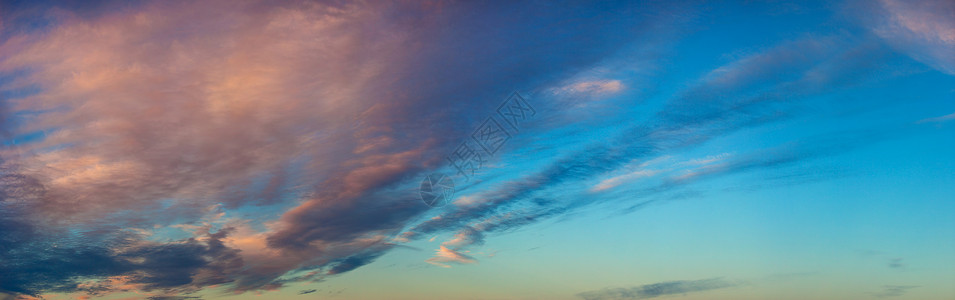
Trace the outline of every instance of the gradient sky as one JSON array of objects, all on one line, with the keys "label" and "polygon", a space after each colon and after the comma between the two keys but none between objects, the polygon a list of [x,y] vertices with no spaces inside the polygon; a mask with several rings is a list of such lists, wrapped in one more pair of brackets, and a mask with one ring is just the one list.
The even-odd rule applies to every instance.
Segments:
[{"label": "gradient sky", "polygon": [[[68,1],[2,1],[0,9],[0,299],[883,299],[955,300],[955,2],[882,0],[833,2],[783,1],[518,1]],[[483,152],[481,165],[462,175],[449,161],[489,119],[501,123],[510,136],[494,154]],[[448,174],[456,188],[448,205],[429,207],[418,192],[429,174]],[[496,112],[516,91],[536,112],[512,127]]]}]

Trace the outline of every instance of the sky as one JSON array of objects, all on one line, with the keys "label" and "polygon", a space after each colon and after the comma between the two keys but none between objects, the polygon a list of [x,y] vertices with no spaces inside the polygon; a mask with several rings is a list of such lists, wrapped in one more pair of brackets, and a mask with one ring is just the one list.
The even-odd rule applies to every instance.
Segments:
[{"label": "sky", "polygon": [[955,299],[955,1],[822,1],[207,1],[0,1],[0,292],[0,299],[584,299]]}]

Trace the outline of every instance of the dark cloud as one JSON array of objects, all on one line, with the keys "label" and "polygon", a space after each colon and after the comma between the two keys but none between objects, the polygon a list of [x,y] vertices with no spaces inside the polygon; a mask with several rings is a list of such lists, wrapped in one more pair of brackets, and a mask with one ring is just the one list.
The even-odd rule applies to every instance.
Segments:
[{"label": "dark cloud", "polygon": [[333,275],[347,272],[372,262],[379,257],[384,254],[384,250],[380,250],[367,253],[362,253],[350,256],[340,261],[336,262],[333,266],[328,272],[329,275]]},{"label": "dark cloud", "polygon": [[[220,241],[229,231],[225,230],[207,236],[206,243],[191,239],[176,243],[135,245],[121,239],[117,240],[82,243],[87,245],[71,244],[67,241],[36,235],[26,243],[19,244],[17,248],[0,253],[6,259],[0,260],[0,269],[4,270],[0,275],[0,290],[18,294],[37,295],[43,292],[70,292],[79,291],[94,295],[110,291],[110,287],[106,285],[96,285],[80,288],[78,280],[111,276],[127,275],[133,279],[129,283],[142,284],[144,290],[190,291],[202,286],[230,282],[226,275],[234,272],[243,265],[236,250],[223,246]],[[8,220],[0,219],[1,226],[0,237],[5,236],[15,230],[31,230],[28,226],[13,223]],[[117,252],[112,248],[97,245],[128,247],[129,249]]]},{"label": "dark cloud", "polygon": [[286,248],[301,249],[314,241],[336,242],[347,241],[371,232],[384,230],[386,232],[395,230],[401,227],[410,219],[427,210],[427,206],[423,207],[411,197],[390,198],[380,197],[365,197],[349,202],[334,202],[330,201],[319,203],[314,207],[308,207],[300,213],[286,216],[288,227],[270,236],[268,240],[270,245],[277,248]]},{"label": "dark cloud", "polygon": [[719,289],[737,286],[739,284],[726,281],[719,278],[688,281],[673,281],[663,282],[627,288],[609,288],[597,291],[589,291],[578,294],[576,295],[586,300],[606,300],[647,299],[670,295],[683,294]]},{"label": "dark cloud", "polygon": [[[121,254],[120,258],[130,261],[133,268],[140,271],[140,275],[132,283],[144,283],[146,290],[176,288],[190,285],[200,287],[231,282],[233,274],[243,266],[242,258],[238,256],[238,250],[226,247],[221,241],[232,229],[226,228],[214,234],[209,234],[206,242],[200,242],[195,239],[189,239],[184,242],[171,244],[165,244],[143,247]],[[200,271],[204,271],[202,276],[197,276]]]},{"label": "dark cloud", "polygon": [[311,289],[307,290],[301,290],[299,293],[299,295],[301,295],[313,293],[319,291],[316,289]]},{"label": "dark cloud", "polygon": [[4,254],[8,259],[0,260],[0,266],[4,271],[1,275],[0,287],[3,291],[20,294],[36,295],[44,291],[69,292],[76,290],[77,278],[87,276],[106,276],[122,274],[134,270],[130,265],[111,256],[109,248],[93,247],[59,249],[50,244],[41,245],[35,243],[31,245]]}]

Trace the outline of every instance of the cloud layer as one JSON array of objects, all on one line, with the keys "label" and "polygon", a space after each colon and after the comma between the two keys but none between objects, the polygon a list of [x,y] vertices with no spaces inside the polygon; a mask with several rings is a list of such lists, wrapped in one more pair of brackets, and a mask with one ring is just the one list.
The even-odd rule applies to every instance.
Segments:
[{"label": "cloud layer", "polygon": [[[395,246],[389,239],[429,209],[403,188],[423,170],[439,166],[457,136],[464,136],[474,120],[466,119],[471,110],[490,110],[492,100],[511,89],[559,80],[626,46],[654,17],[632,10],[540,6],[534,3],[489,4],[413,3],[270,3],[160,2],[123,6],[107,4],[92,15],[62,7],[29,11],[49,22],[44,27],[5,21],[4,41],[1,46],[0,69],[4,76],[6,130],[10,141],[3,150],[4,238],[4,269],[17,270],[17,280],[4,280],[0,290],[26,294],[83,291],[93,294],[129,290],[187,292],[227,282],[234,290],[274,289],[289,281],[308,280],[347,272],[368,263]],[[574,19],[604,19],[601,23],[561,24]],[[251,208],[265,213],[243,218]],[[599,89],[620,87],[612,81]],[[100,278],[89,283],[80,278]],[[533,10],[535,15],[516,14]]]},{"label": "cloud layer", "polygon": [[[643,202],[622,204],[634,208],[708,178],[787,165],[839,152],[897,133],[847,130],[757,149],[685,159],[670,156],[732,133],[796,117],[803,107],[818,104],[812,97],[887,78],[884,64],[901,60],[897,52],[940,72],[952,74],[952,30],[950,2],[929,2],[925,7],[892,1],[852,6],[878,12],[862,23],[871,35],[842,32],[798,36],[721,63],[651,106],[633,98],[661,83],[629,75],[653,73],[660,49],[679,41],[698,8],[653,3],[609,3],[559,6],[548,2],[468,3],[437,1],[403,2],[156,2],[123,5],[107,2],[85,7],[43,6],[15,7],[0,13],[0,119],[4,141],[0,159],[0,293],[33,296],[54,292],[96,295],[133,291],[158,299],[176,299],[215,286],[237,293],[280,289],[293,282],[318,281],[363,267],[408,242],[445,233],[452,234],[427,262],[441,267],[479,263],[468,248],[484,245],[487,235],[512,230],[630,194]],[[500,157],[517,157],[533,166],[509,177],[494,171],[507,165],[497,160],[483,178],[460,187],[458,202],[436,210],[420,202],[415,189],[425,174],[445,168],[446,157],[514,89],[528,95],[541,116]],[[579,294],[586,299],[642,299],[735,286],[720,279],[669,282]],[[629,120],[587,140],[572,137],[598,121],[580,116],[581,106],[600,113],[602,104]],[[633,106],[649,112],[646,117],[629,121]],[[565,148],[543,137],[556,137],[575,142]],[[885,294],[904,294],[904,288],[887,288]],[[947,115],[923,121],[937,123],[952,119]]]}]

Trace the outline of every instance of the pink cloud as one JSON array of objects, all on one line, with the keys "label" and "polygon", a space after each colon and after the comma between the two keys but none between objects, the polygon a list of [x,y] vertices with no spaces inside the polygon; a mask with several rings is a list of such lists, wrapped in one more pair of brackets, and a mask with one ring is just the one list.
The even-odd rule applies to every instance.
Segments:
[{"label": "pink cloud", "polygon": [[955,74],[955,57],[950,53],[955,53],[955,2],[943,0],[923,1],[908,1],[884,0],[880,1],[882,18],[872,25],[874,32],[894,48],[931,67],[948,74]]},{"label": "pink cloud", "polygon": [[[520,3],[508,4],[514,9],[535,9],[541,13],[531,17],[488,10],[475,15],[472,4],[367,2],[332,4],[307,2],[273,3],[252,1],[156,2],[109,8],[92,15],[54,9],[43,15],[53,22],[42,30],[15,33],[0,45],[0,74],[17,74],[12,82],[4,82],[4,90],[30,89],[37,92],[6,101],[5,115],[27,116],[9,133],[14,136],[35,135],[40,138],[0,149],[3,192],[23,200],[26,216],[53,239],[65,237],[96,245],[110,255],[172,247],[200,266],[175,276],[189,284],[131,287],[122,275],[150,275],[135,267],[111,269],[98,285],[116,289],[160,289],[173,294],[222,284],[237,292],[279,288],[292,281],[318,280],[368,264],[403,239],[393,237],[428,210],[410,189],[421,171],[438,166],[472,124],[460,115],[468,109],[494,110],[490,96],[532,83],[546,86],[566,79],[555,75],[586,68],[626,42],[596,34],[643,20],[627,13],[601,14],[606,22],[585,26],[573,25],[566,33],[540,29],[566,15],[565,8],[540,8]],[[467,263],[467,256],[456,249],[442,252],[445,258]],[[600,91],[620,89],[619,83],[609,82],[592,87]],[[289,275],[303,268],[311,268],[311,275]],[[497,28],[497,21],[510,21],[515,27]],[[256,213],[247,218],[237,216],[243,209]],[[571,47],[582,51],[555,51],[555,47]],[[210,261],[218,255],[228,255],[228,260]],[[83,239],[76,239],[72,232],[83,232]]]},{"label": "pink cloud", "polygon": [[[222,240],[228,247],[240,250],[247,271],[228,274],[243,287],[260,288],[289,271],[307,265],[320,265],[365,249],[379,249],[383,239],[361,231],[346,239],[314,243],[326,251],[323,255],[286,253],[268,246],[267,237],[295,226],[286,222],[326,201],[347,206],[370,189],[389,184],[417,166],[432,142],[409,147],[389,136],[392,122],[404,121],[401,117],[380,118],[405,110],[400,98],[387,101],[378,91],[391,90],[392,79],[382,76],[404,69],[406,56],[414,49],[406,46],[413,35],[382,23],[383,6],[375,4],[344,4],[339,6],[308,3],[272,6],[254,2],[155,3],[86,20],[64,11],[47,33],[15,36],[0,46],[0,72],[29,71],[6,88],[37,86],[41,92],[12,101],[12,113],[40,113],[20,127],[18,134],[43,131],[43,140],[3,151],[4,162],[43,189],[31,192],[29,206],[37,208],[36,217],[81,228],[96,228],[105,219],[127,226],[152,230],[200,220],[204,207],[222,203],[228,207],[275,202],[258,198],[301,197],[313,193],[313,186],[337,187],[330,197],[308,199],[265,232],[254,230],[239,219],[229,219],[242,230]],[[220,275],[201,270],[191,278],[198,284],[220,280]],[[243,189],[263,177],[267,173],[268,184],[260,189]],[[135,215],[123,217],[127,211],[147,212],[149,219]],[[126,285],[108,279],[103,283],[122,290]],[[376,113],[374,103],[389,103],[388,107]]]},{"label": "pink cloud", "polygon": [[425,261],[438,266],[449,268],[451,267],[446,263],[471,264],[478,263],[475,259],[458,251],[453,250],[447,247],[442,245],[436,252],[435,256]]}]

